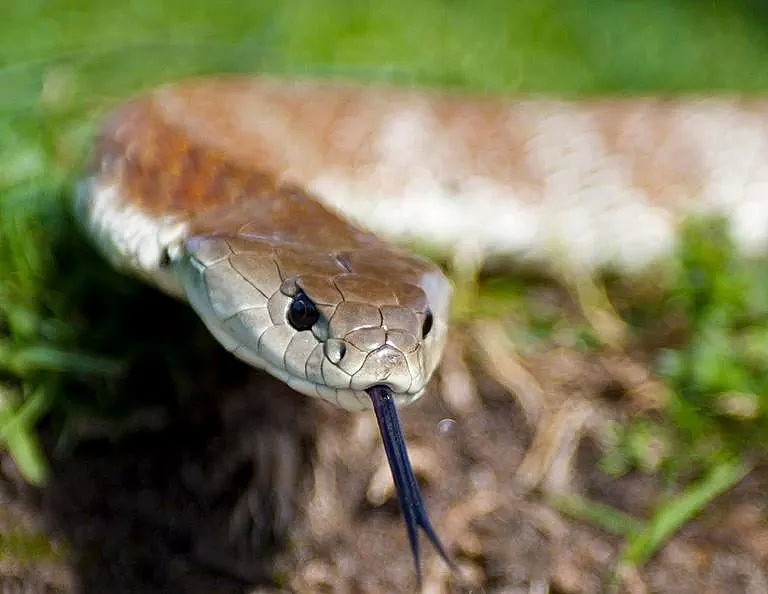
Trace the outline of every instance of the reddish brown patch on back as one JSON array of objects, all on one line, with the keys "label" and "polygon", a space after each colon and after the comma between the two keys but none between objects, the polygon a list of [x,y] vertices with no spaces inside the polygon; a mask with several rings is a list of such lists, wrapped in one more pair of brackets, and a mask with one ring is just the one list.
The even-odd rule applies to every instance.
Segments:
[{"label": "reddish brown patch on back", "polygon": [[[252,145],[255,155],[250,164],[245,163],[211,143],[196,137],[179,121],[168,121],[153,95],[127,103],[108,118],[95,144],[91,170],[105,183],[117,184],[126,200],[146,213],[157,216],[179,216],[188,220],[191,234],[216,234],[251,235],[281,243],[337,247],[343,249],[380,243],[375,236],[354,226],[333,213],[302,188],[281,182],[276,174],[253,167],[259,148]],[[184,116],[182,112],[177,118],[183,122]]]},{"label": "reddish brown patch on back", "polygon": [[163,116],[150,97],[130,102],[110,115],[96,141],[91,170],[105,182],[118,184],[128,201],[150,214],[159,215],[172,214],[191,217],[200,215],[223,205],[239,204],[251,199],[276,195],[278,190],[274,175],[236,164],[213,148],[192,141],[184,129],[170,124]]}]

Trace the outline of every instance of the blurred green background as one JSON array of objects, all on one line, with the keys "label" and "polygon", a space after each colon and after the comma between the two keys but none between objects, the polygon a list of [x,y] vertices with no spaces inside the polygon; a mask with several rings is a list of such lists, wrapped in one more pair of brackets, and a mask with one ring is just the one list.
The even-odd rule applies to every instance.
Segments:
[{"label": "blurred green background", "polygon": [[[39,483],[45,475],[45,461],[35,436],[36,423],[46,411],[74,402],[66,377],[111,379],[125,364],[123,356],[84,348],[84,337],[110,328],[92,329],[83,315],[83,294],[105,281],[87,264],[77,264],[82,253],[66,205],[100,115],[122,98],[143,89],[181,77],[210,72],[257,72],[320,77],[339,77],[480,91],[567,96],[606,94],[752,93],[768,90],[768,3],[756,0],[547,0],[301,1],[225,2],[132,0],[127,2],[1,0],[0,15],[0,434],[29,480]],[[659,366],[674,395],[667,417],[681,430],[680,443],[697,443],[702,436],[728,434],[739,456],[768,435],[768,404],[765,275],[733,255],[721,229],[714,237],[710,227],[691,231],[664,299],[645,313],[645,320],[667,307],[679,308],[691,333],[686,346],[665,352]],[[721,421],[711,399],[730,394],[753,400],[758,410],[747,422]],[[706,442],[701,458],[718,469],[722,460]],[[626,450],[649,429],[645,424],[623,438]],[[632,453],[623,453],[614,468],[631,463]],[[744,468],[738,467],[722,483],[736,480]]]}]

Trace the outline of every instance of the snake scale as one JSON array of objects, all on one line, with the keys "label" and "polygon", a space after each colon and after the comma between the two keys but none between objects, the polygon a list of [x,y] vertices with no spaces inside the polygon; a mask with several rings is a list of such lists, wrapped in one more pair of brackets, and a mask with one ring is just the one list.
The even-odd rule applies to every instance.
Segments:
[{"label": "snake scale", "polygon": [[588,271],[608,265],[631,272],[668,253],[674,245],[677,226],[685,213],[726,213],[738,246],[747,252],[763,251],[768,241],[768,103],[735,99],[682,100],[630,99],[571,102],[454,95],[380,87],[257,78],[209,78],[167,86],[127,102],[108,116],[96,139],[90,170],[78,193],[76,209],[89,235],[113,264],[190,303],[219,342],[239,358],[274,375],[298,391],[351,410],[374,407],[419,574],[418,526],[422,528],[445,560],[452,565],[427,516],[407,454],[396,407],[418,399],[439,362],[447,334],[452,285],[437,266],[390,243],[389,239],[417,239],[450,252],[462,249],[543,263],[555,260]]}]

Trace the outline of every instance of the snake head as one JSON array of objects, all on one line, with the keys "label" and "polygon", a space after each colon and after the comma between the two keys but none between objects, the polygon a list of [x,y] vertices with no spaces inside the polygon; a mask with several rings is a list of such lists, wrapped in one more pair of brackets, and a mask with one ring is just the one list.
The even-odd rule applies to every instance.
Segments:
[{"label": "snake head", "polygon": [[187,296],[215,337],[239,358],[278,377],[300,392],[329,401],[352,411],[372,407],[366,391],[374,385],[388,386],[397,404],[408,404],[421,396],[441,356],[446,336],[452,286],[436,265],[380,242],[331,251],[284,241],[273,237],[240,235],[236,236],[198,236],[185,241],[185,256],[177,267]]},{"label": "snake head", "polygon": [[396,407],[419,398],[438,363],[444,346],[451,287],[441,270],[429,262],[394,249],[375,246],[325,253],[264,238],[220,237],[195,237],[185,243],[186,255],[177,269],[190,302],[216,337],[238,357],[273,374],[300,392],[329,400],[347,409],[374,408],[403,513],[419,582],[421,578],[418,528],[422,529],[447,563],[455,569],[430,522],[410,463]]}]

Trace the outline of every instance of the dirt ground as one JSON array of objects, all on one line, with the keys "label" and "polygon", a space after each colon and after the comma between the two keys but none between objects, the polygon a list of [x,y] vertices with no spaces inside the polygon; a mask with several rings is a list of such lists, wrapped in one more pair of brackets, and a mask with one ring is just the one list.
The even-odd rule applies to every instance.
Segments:
[{"label": "dirt ground", "polygon": [[[295,394],[277,382],[234,361],[207,337],[200,324],[184,307],[142,289],[126,311],[126,332],[133,331],[130,320],[141,311],[155,311],[154,329],[134,339],[148,345],[148,352],[111,391],[135,398],[139,405],[120,420],[98,421],[88,414],[63,433],[55,414],[45,430],[52,471],[48,485],[38,490],[24,484],[7,457],[0,465],[0,583],[3,592],[223,592],[328,592],[341,593],[416,592],[414,568],[373,414],[350,414]],[[454,576],[424,540],[424,592],[516,592],[574,594],[614,591],[671,593],[768,592],[768,526],[765,521],[768,473],[759,468],[682,530],[643,568],[612,579],[622,539],[560,513],[551,502],[560,494],[577,493],[643,518],[657,501],[663,488],[652,475],[636,473],[614,480],[598,470],[605,424],[653,407],[660,390],[643,355],[609,355],[563,347],[518,357],[495,322],[474,322],[458,332],[430,394],[401,413],[409,447],[433,523],[461,571]],[[113,314],[112,306],[94,305],[90,314],[97,325]],[[182,366],[161,354],[169,349],[194,351]],[[175,347],[160,337],[171,333]]]}]

